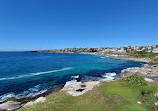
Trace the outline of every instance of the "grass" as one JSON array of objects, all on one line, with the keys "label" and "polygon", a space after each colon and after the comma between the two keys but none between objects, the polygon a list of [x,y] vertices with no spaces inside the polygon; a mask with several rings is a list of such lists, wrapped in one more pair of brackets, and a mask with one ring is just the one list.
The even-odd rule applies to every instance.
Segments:
[{"label": "grass", "polygon": [[[75,97],[68,95],[61,91],[57,92],[53,94],[49,95],[44,103],[38,103],[32,106],[31,106],[24,108],[19,109],[18,111],[157,111],[158,106],[153,105],[157,101],[154,95],[157,91],[158,93],[158,84],[156,83],[148,83],[145,85],[137,85],[139,86],[134,85],[130,85],[126,82],[123,80],[115,80],[117,81],[107,82],[102,82],[100,86],[95,87],[90,91],[85,94],[81,95],[82,96]],[[142,105],[137,104],[138,101],[141,101]]]},{"label": "grass", "polygon": [[[137,101],[139,101],[137,97],[136,96],[136,92],[131,89],[133,88],[130,88],[122,83],[120,82],[114,82],[112,83],[105,83],[107,84],[100,87],[102,87],[102,91],[103,91],[106,97],[111,98],[108,103],[109,105],[110,103],[111,111],[148,111],[148,109],[137,104]],[[119,97],[119,99],[115,98],[115,96]],[[111,90],[106,90],[106,89],[110,89]],[[112,96],[115,95],[114,97]]]},{"label": "grass", "polygon": [[122,79],[124,82],[125,82],[129,85],[133,86],[137,86],[142,85],[143,86],[147,85],[145,79],[144,81],[144,76],[140,76],[139,74],[135,74],[128,76]]},{"label": "grass", "polygon": [[133,52],[128,53],[129,56],[139,57],[142,58],[140,57],[145,57],[150,58],[158,56],[158,53],[148,52],[142,51],[138,51],[140,52],[135,52],[131,53]]}]

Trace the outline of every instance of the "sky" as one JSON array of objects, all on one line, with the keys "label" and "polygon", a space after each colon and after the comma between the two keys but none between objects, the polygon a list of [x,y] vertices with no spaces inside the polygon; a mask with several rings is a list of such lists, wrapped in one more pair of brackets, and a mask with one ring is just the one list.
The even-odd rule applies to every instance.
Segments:
[{"label": "sky", "polygon": [[34,50],[55,49],[81,47],[117,47],[130,45],[134,46],[158,44],[158,0],[0,0],[0,51],[13,51]]}]

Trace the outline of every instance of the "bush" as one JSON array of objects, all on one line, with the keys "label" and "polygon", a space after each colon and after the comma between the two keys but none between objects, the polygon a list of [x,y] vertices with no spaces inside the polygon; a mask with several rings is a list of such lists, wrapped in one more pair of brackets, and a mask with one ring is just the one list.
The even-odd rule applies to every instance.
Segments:
[{"label": "bush", "polygon": [[137,51],[139,52],[135,52],[131,53],[133,52],[128,53],[129,56],[140,57],[150,57],[148,58],[156,57],[158,54],[157,53],[149,52],[141,51]]},{"label": "bush", "polygon": [[130,75],[122,79],[124,81],[130,85],[146,85],[146,81],[145,81],[143,76],[141,76],[138,74],[132,74],[134,75]]}]

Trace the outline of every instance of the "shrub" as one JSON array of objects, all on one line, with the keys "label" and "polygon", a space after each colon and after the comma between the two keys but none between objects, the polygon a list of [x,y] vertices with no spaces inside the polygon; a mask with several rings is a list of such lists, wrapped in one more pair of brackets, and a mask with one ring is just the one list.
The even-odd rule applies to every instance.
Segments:
[{"label": "shrub", "polygon": [[132,74],[134,75],[130,75],[122,79],[124,81],[130,85],[146,85],[146,81],[145,81],[143,76],[141,76],[138,74]]},{"label": "shrub", "polygon": [[128,54],[129,56],[140,57],[150,57],[148,58],[156,57],[158,54],[157,53],[149,52],[142,51],[139,51],[135,52],[129,52]]}]

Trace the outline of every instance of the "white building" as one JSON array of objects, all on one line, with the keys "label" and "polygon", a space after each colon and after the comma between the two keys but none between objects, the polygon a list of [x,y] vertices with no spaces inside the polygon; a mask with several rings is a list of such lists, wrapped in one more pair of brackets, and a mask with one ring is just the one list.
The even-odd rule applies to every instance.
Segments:
[{"label": "white building", "polygon": [[158,48],[154,48],[152,52],[154,53],[158,53]]}]

